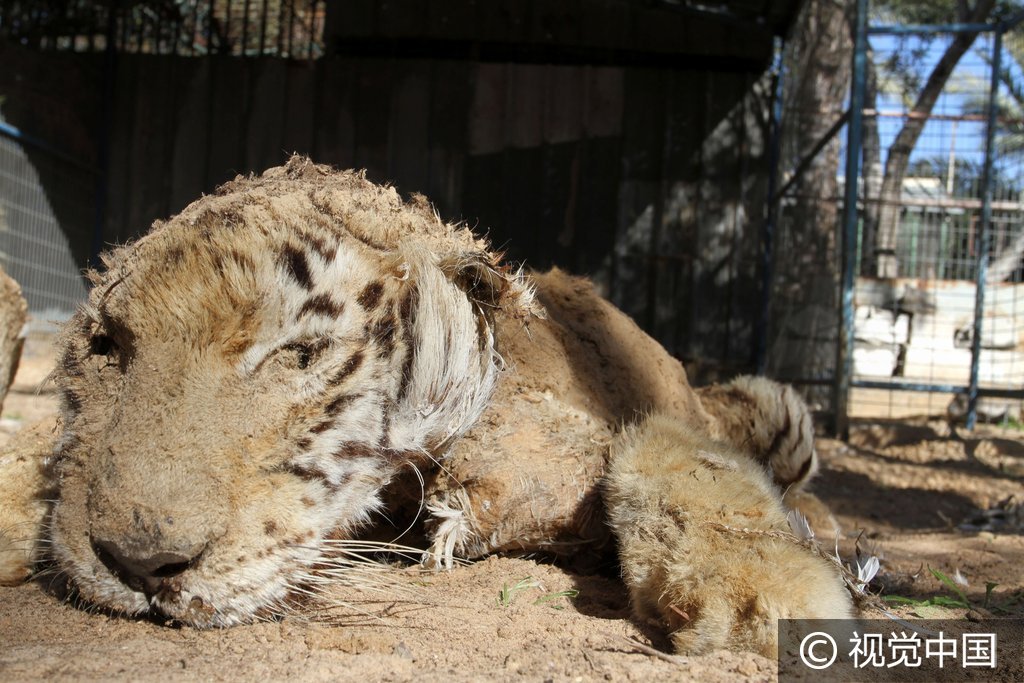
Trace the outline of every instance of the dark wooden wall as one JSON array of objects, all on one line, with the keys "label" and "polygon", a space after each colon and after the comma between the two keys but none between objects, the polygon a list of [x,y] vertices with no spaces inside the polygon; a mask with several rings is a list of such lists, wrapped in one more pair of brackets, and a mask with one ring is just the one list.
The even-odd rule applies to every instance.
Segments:
[{"label": "dark wooden wall", "polygon": [[[373,180],[392,182],[404,193],[423,192],[445,218],[466,220],[514,258],[540,269],[554,264],[595,278],[610,298],[681,357],[727,372],[747,367],[753,346],[751,334],[760,299],[757,267],[766,169],[766,107],[762,77],[754,71],[731,68],[719,72],[702,65],[591,65],[354,55],[343,50],[314,62],[232,57],[190,58],[121,54],[116,57],[110,104],[103,109],[102,55],[18,54],[46,76],[35,86],[49,106],[78,108],[37,131],[87,161],[99,162],[96,141],[110,137],[102,242],[122,243],[237,173],[257,172],[297,152],[340,167],[365,167]],[[0,108],[33,127],[25,84],[0,77],[0,95],[11,95]],[[70,64],[76,65],[71,82],[58,76]]]}]

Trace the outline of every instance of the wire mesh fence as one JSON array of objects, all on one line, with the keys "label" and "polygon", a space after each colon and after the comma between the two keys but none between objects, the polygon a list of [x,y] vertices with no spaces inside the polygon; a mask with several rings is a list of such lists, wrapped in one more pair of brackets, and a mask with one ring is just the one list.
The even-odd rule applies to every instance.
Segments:
[{"label": "wire mesh fence", "polygon": [[[757,367],[780,379],[803,385],[816,408],[837,416],[900,416],[961,410],[957,392],[973,397],[977,387],[996,411],[1018,397],[1024,380],[1024,217],[1021,194],[1024,187],[1024,40],[1006,24],[970,28],[974,36],[926,113],[918,105],[934,71],[967,32],[959,29],[869,31],[863,105],[853,112],[849,99],[849,52],[829,49],[813,58],[835,60],[832,83],[789,77],[809,55],[793,48],[782,58],[776,134],[771,144],[779,171],[770,191],[764,255],[735,228],[711,249],[740,255],[724,271],[708,265],[710,252],[690,256],[695,277],[689,277],[692,314],[681,317],[693,330],[694,365],[731,346],[756,347]],[[0,2],[0,38],[37,51],[175,55],[183,73],[194,67],[210,97],[188,111],[197,123],[229,108],[236,113],[286,83],[281,59],[245,80],[238,65],[259,66],[260,60],[186,59],[220,55],[315,59],[325,53],[325,0],[181,0]],[[0,139],[0,261],[22,281],[34,310],[69,310],[84,292],[77,266],[96,254],[97,172],[30,148],[11,137]],[[353,144],[345,163],[373,161],[387,143],[367,141],[374,130],[386,141],[393,126],[338,123]],[[692,233],[730,223],[707,208],[722,189],[702,180],[679,200],[694,204]],[[237,144],[199,136],[217,153],[196,163],[204,177],[234,161]],[[701,322],[734,306],[745,318],[734,326],[731,317],[721,338],[701,330]],[[129,138],[136,143],[184,126],[147,126],[159,117],[150,114]],[[759,285],[758,268],[765,268],[764,291],[751,298],[732,293],[739,274]],[[324,70],[287,74],[299,84],[293,93],[315,93]],[[280,129],[286,114],[272,97],[257,120]],[[379,79],[350,76],[351,84],[376,95],[360,102],[386,100],[369,87]],[[760,195],[729,175],[748,204],[760,206]],[[712,167],[709,143],[694,163],[706,174]],[[338,93],[321,98],[340,122]],[[706,286],[712,279],[728,296],[709,299]],[[847,204],[855,205],[852,239],[848,238]],[[109,70],[109,59],[92,54],[92,67]],[[309,115],[294,127],[304,135],[313,128]],[[122,93],[122,108],[147,109]],[[842,172],[851,157],[859,163],[860,173]],[[910,145],[901,136],[916,125],[921,128]],[[741,146],[757,147],[760,138],[743,139]],[[47,182],[32,184],[33,173],[47,176]],[[674,156],[663,159],[665,168],[681,162]],[[88,61],[86,55],[46,55]],[[148,66],[164,61],[131,57]],[[751,322],[753,309],[768,310]],[[850,135],[855,112],[857,136]]]},{"label": "wire mesh fence", "polygon": [[[794,96],[783,117],[785,134],[781,167],[804,174],[779,201],[777,224],[779,250],[774,269],[772,318],[776,337],[767,367],[773,374],[805,385],[814,403],[842,423],[849,417],[900,417],[941,414],[955,420],[1019,418],[1024,376],[1024,202],[1024,136],[1024,93],[1020,89],[1024,49],[1019,29],[1007,23],[984,26],[874,27],[867,31],[863,77],[852,79],[863,104],[856,117],[850,99],[835,111],[809,110]],[[860,170],[854,184],[856,208],[843,223],[850,154]],[[845,229],[850,237],[849,278],[844,285],[840,239]],[[801,159],[813,139],[824,139],[810,153],[817,165]],[[955,63],[944,83],[935,75]],[[818,235],[819,247],[807,243],[808,235]]]},{"label": "wire mesh fence", "polygon": [[324,54],[323,32],[326,9],[326,0],[144,0],[140,1],[52,0],[22,2],[8,0],[0,3],[0,35],[26,46],[46,50],[87,52],[105,50],[109,44],[119,52],[187,56],[224,55],[243,56],[274,56],[298,59],[316,59]]},{"label": "wire mesh fence", "polygon": [[[325,0],[48,0],[28,2],[0,0],[0,40],[16,47],[21,53],[120,53],[144,55],[170,55],[183,58],[222,55],[237,57],[263,56],[307,60],[324,55],[324,36]],[[64,320],[85,297],[86,287],[80,271],[101,249],[107,197],[100,157],[81,162],[82,149],[65,149],[72,140],[89,152],[109,134],[96,130],[76,138],[66,130],[81,122],[66,113],[45,112],[20,123],[34,129],[28,134],[0,118],[0,263],[22,286],[35,321]],[[46,105],[46,97],[36,97],[53,83],[17,74],[19,67],[33,73],[22,61],[11,66],[15,73],[3,81],[0,109],[15,108],[23,120],[26,108]],[[112,62],[97,54],[82,56],[83,69],[102,100],[99,116],[109,120],[114,95],[106,87],[113,74]],[[91,109],[74,115],[94,127]]]},{"label": "wire mesh fence", "polygon": [[[45,153],[31,154],[26,146],[9,135],[0,135],[0,266],[19,283],[32,311],[32,321],[43,326],[66,319],[86,297],[86,285],[80,269],[81,255],[88,252],[95,207],[95,173]],[[61,189],[60,193],[47,194],[39,175],[48,175]]]},{"label": "wire mesh fence", "polygon": [[[898,83],[899,70],[878,81],[875,109],[865,112],[864,126],[879,131],[865,140],[892,140],[886,166],[865,164],[861,177],[863,205],[859,230],[860,268],[855,306],[851,415],[945,414],[956,420],[967,419],[967,397],[976,389],[1011,391],[1024,386],[1024,348],[1018,348],[1024,325],[1024,310],[1015,306],[1021,284],[1019,239],[1024,229],[1021,199],[1023,148],[1009,144],[1008,132],[1019,124],[1019,114],[994,111],[990,125],[989,103],[1005,100],[1018,76],[1009,70],[992,78],[996,63],[1015,64],[998,30],[980,33],[956,65],[908,157],[897,197],[893,195],[894,156],[901,132],[913,126],[923,81],[912,72],[904,83]],[[900,53],[912,49],[921,56],[917,74],[931,72],[964,33],[894,34],[880,33],[869,40],[876,64],[896,64]],[[991,419],[1019,415],[1019,402],[1005,398],[982,398],[978,415]],[[986,166],[989,126],[996,146]],[[864,146],[863,159],[879,159],[879,152]]]}]

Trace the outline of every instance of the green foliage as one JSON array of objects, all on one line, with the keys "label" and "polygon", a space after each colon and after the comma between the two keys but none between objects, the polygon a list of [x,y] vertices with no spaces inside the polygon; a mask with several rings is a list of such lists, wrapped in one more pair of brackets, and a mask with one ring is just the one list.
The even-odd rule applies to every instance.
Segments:
[{"label": "green foliage", "polygon": [[[905,106],[911,106],[922,89],[929,74],[924,68],[928,63],[927,57],[937,40],[946,40],[949,34],[934,34],[896,37],[896,48],[875,64],[878,71],[878,91],[899,98]],[[967,21],[966,13],[974,6],[958,0],[876,0],[870,3],[871,23],[904,25],[921,24],[946,24]],[[998,0],[988,17],[988,22],[995,22],[1009,17],[1024,8],[1024,0]],[[1007,35],[1006,45],[1008,49],[1018,31]],[[1024,65],[1024,61],[1018,60],[1018,64]],[[987,89],[987,83],[981,86]]]},{"label": "green foliage", "polygon": [[929,570],[935,578],[936,578],[947,587],[950,591],[954,593],[965,606],[969,606],[970,603],[966,595],[960,587],[950,578],[939,570],[930,567]]},{"label": "green foliage", "polygon": [[918,599],[895,595],[884,596],[885,600],[892,604],[904,604],[916,606],[934,606],[952,608],[962,608],[969,609],[971,604],[963,590],[945,574],[938,570],[929,567],[929,572],[953,593],[954,597],[939,595],[930,597],[926,599]]},{"label": "green foliage", "polygon": [[999,585],[994,582],[986,582],[986,593],[984,603],[984,608],[989,608],[991,603],[991,598],[993,590]]},{"label": "green foliage", "polygon": [[[568,589],[570,590],[561,591],[541,596],[532,604],[537,605],[549,603],[560,598],[572,599],[578,596],[579,591],[574,589]],[[551,608],[560,610],[565,608],[560,604],[548,604]]]},{"label": "green foliage", "polygon": [[1008,416],[1000,426],[1020,431],[1024,431],[1024,422],[1017,418],[1010,416]]},{"label": "green foliage", "polygon": [[[969,5],[961,0],[875,0],[869,4],[873,17],[878,22],[909,24],[936,24],[963,21],[960,11]],[[1024,5],[1020,0],[998,0],[990,16],[994,20],[1000,20],[1009,17]]]},{"label": "green foliage", "polygon": [[912,598],[896,595],[883,596],[884,600],[890,604],[961,609],[981,608],[1005,615],[1011,613],[1011,608],[1020,605],[1024,600],[1024,591],[1018,590],[998,602],[994,600],[994,589],[1000,584],[993,582],[985,582],[986,589],[984,601],[980,606],[972,602],[960,586],[948,576],[939,570],[929,567],[929,572],[953,595],[938,595],[923,599]]},{"label": "green foliage", "polygon": [[[529,576],[521,579],[511,586],[504,584],[497,599],[498,606],[507,607],[511,605],[517,595],[530,589],[543,587],[538,581]],[[534,605],[546,604],[553,609],[565,609],[563,604],[554,604],[554,601],[564,598],[571,599],[578,596],[579,590],[570,589],[542,595],[533,601]]]},{"label": "green foliage", "polygon": [[[996,130],[996,139],[997,151],[1002,155],[1024,151],[1024,85],[1015,74],[1024,73],[1024,26],[1018,25],[1014,30],[1006,34],[1003,43],[1005,49],[999,75],[1000,87],[996,100],[996,115],[1002,121]],[[987,115],[989,101],[987,94],[979,94],[967,98],[962,107],[965,114]],[[991,66],[991,56],[988,51],[978,51],[979,56]],[[980,88],[976,86],[974,90],[989,90],[987,82]],[[1016,65],[1005,63],[1008,56]]]},{"label": "green foliage", "polygon": [[[980,197],[984,167],[982,162],[958,157],[954,163],[954,183],[952,191],[952,197]],[[908,166],[907,177],[934,178],[946,179],[949,168],[948,159],[940,156],[916,157]],[[1015,197],[1024,190],[1019,177],[1014,173],[1007,173],[1005,168],[995,164],[992,170],[992,189],[995,197]]]},{"label": "green foliage", "polygon": [[892,604],[919,606],[933,606],[951,608],[969,608],[970,604],[947,596],[938,595],[925,599],[918,599],[895,595],[890,596],[884,596],[885,601]]},{"label": "green foliage", "polygon": [[520,580],[515,584],[511,586],[504,584],[498,596],[498,605],[502,607],[507,607],[511,605],[514,598],[520,592],[533,588],[540,588],[540,583],[528,576]]}]

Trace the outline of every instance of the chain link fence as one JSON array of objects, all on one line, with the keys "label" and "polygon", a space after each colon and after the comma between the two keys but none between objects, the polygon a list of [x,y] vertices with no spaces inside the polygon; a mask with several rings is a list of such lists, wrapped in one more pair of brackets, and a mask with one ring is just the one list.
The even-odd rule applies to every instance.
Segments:
[{"label": "chain link fence", "polygon": [[[59,0],[24,2],[0,1],[0,52],[8,68],[0,78],[0,265],[21,284],[36,323],[65,320],[85,297],[87,289],[82,273],[83,265],[93,263],[102,248],[108,198],[105,157],[110,152],[113,60],[117,54],[189,57],[223,56],[316,59],[324,54],[323,32],[326,3],[322,0],[183,0],[111,1]],[[23,58],[28,53],[51,53],[49,64],[77,68],[66,80],[80,90],[91,85],[103,93],[75,100],[76,93],[62,92],[58,76]]]},{"label": "chain link fence", "polygon": [[[33,322],[49,329],[51,323],[65,320],[85,298],[86,284],[80,273],[81,255],[89,251],[95,210],[96,172],[41,146],[0,120],[0,266],[20,284],[33,313]],[[47,194],[41,175],[61,188],[61,193]]]},{"label": "chain link fence", "polygon": [[815,406],[834,417],[837,431],[844,434],[850,417],[898,418],[940,414],[973,427],[975,419],[1018,420],[1024,391],[1024,294],[1021,257],[1024,252],[1024,74],[1024,46],[1017,20],[983,25],[867,26],[866,2],[861,1],[861,39],[856,43],[851,95],[831,112],[800,107],[807,99],[791,95],[803,84],[791,85],[784,103],[780,174],[783,187],[775,208],[777,254],[772,276],[772,338],[766,364],[770,374],[805,386]]},{"label": "chain link fence", "polygon": [[35,0],[28,2],[7,0],[0,3],[0,34],[25,46],[43,50],[101,52],[110,47],[124,53],[188,56],[224,55],[239,56],[273,56],[300,59],[316,59],[324,54],[323,34],[326,8],[326,0],[109,0],[103,3],[92,0]]}]

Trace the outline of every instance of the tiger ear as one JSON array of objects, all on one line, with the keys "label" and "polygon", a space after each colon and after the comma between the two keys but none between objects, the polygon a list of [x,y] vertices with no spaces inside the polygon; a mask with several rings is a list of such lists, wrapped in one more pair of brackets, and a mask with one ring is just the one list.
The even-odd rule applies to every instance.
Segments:
[{"label": "tiger ear", "polygon": [[415,346],[405,380],[405,389],[393,411],[390,439],[393,448],[437,455],[474,424],[489,402],[502,362],[494,345],[497,314],[519,318],[540,314],[541,310],[534,300],[532,287],[521,272],[499,266],[495,255],[482,250],[461,250],[439,256],[429,248],[414,244],[403,250],[400,261],[407,287],[414,293],[409,316]]},{"label": "tiger ear", "polygon": [[521,270],[500,263],[500,255],[481,251],[455,255],[442,259],[438,265],[449,281],[465,294],[472,306],[491,321],[497,310],[512,318],[525,319],[532,316],[543,317],[543,309],[535,300],[534,289]]}]

